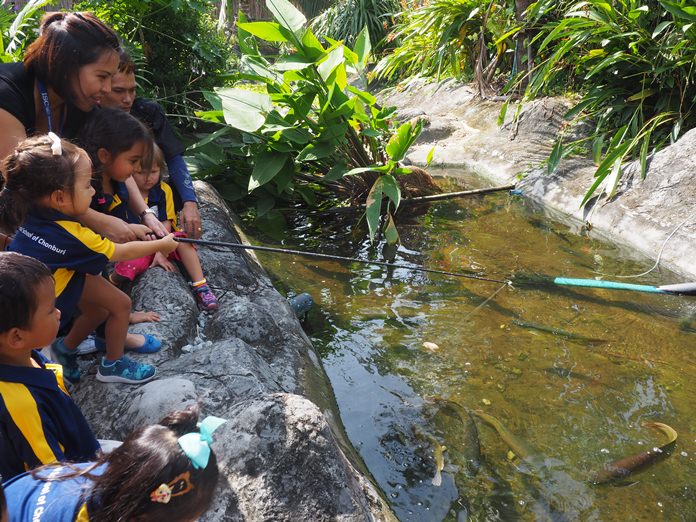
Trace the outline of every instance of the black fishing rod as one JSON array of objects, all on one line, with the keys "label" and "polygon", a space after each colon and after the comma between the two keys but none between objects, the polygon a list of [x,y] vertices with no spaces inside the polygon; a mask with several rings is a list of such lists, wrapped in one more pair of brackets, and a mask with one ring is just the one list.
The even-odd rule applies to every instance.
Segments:
[{"label": "black fishing rod", "polygon": [[540,289],[550,286],[567,286],[630,291],[674,295],[696,296],[696,282],[692,282],[661,286],[641,285],[602,280],[555,277],[538,274],[516,274],[509,280],[496,279],[468,273],[446,271],[404,264],[367,260],[350,257],[314,252],[228,242],[203,240],[178,237],[176,241],[204,246],[209,246],[245,250],[252,250],[301,256],[340,261],[344,261],[395,268],[400,268],[422,272],[462,278],[505,285],[512,287],[518,286]]},{"label": "black fishing rod", "polygon": [[204,246],[210,246],[235,249],[260,251],[326,259],[340,261],[346,261],[372,265],[384,266],[391,268],[401,268],[423,272],[463,278],[502,284],[508,284],[511,282],[481,276],[477,275],[458,272],[452,272],[404,264],[387,262],[366,260],[350,257],[314,252],[253,245],[237,243],[217,241],[200,240],[180,237],[176,237],[175,240],[184,243],[189,243]]}]

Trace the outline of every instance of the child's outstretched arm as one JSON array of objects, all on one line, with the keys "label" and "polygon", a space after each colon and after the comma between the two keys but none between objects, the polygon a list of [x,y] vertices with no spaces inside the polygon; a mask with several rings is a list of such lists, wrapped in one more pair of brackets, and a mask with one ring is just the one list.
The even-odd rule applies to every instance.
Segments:
[{"label": "child's outstretched arm", "polygon": [[173,234],[169,234],[163,238],[152,241],[136,241],[120,244],[115,244],[115,249],[111,259],[113,261],[125,261],[135,259],[153,254],[157,252],[161,252],[166,255],[175,250],[179,243],[175,242]]}]

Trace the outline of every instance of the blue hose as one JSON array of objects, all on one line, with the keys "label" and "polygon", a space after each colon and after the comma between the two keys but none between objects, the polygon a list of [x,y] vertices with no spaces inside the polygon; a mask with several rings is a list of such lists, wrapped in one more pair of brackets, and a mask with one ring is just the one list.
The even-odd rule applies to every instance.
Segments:
[{"label": "blue hose", "polygon": [[657,287],[646,285],[641,285],[609,281],[589,279],[578,279],[558,277],[554,279],[554,284],[568,286],[588,287],[609,289],[616,290],[622,290],[655,293],[669,293]]}]

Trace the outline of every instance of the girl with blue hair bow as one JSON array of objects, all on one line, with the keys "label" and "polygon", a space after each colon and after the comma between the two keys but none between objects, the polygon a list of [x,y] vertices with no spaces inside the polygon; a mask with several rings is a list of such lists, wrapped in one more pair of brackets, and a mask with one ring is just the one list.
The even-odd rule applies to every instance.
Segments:
[{"label": "girl with blue hair bow", "polygon": [[113,452],[101,456],[96,462],[81,464],[64,464],[48,465],[15,477],[4,485],[10,520],[20,522],[38,520],[54,522],[105,522],[126,521],[153,522],[157,521],[182,522],[196,520],[211,504],[219,473],[215,456],[210,447],[213,433],[225,420],[210,416],[198,423],[198,408],[192,408],[171,413],[159,423],[136,430]]}]

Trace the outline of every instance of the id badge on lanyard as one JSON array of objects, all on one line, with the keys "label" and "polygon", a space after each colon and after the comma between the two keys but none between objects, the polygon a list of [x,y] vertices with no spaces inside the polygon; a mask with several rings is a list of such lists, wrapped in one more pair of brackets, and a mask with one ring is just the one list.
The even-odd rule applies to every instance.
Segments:
[{"label": "id badge on lanyard", "polygon": [[[41,81],[37,79],[37,85],[42,103],[48,122],[48,132],[54,132],[52,126],[52,112],[51,108],[48,94],[47,90],[44,85]],[[61,136],[63,128],[65,117],[65,111],[63,111],[63,117],[60,126],[60,128],[57,134]]]}]

